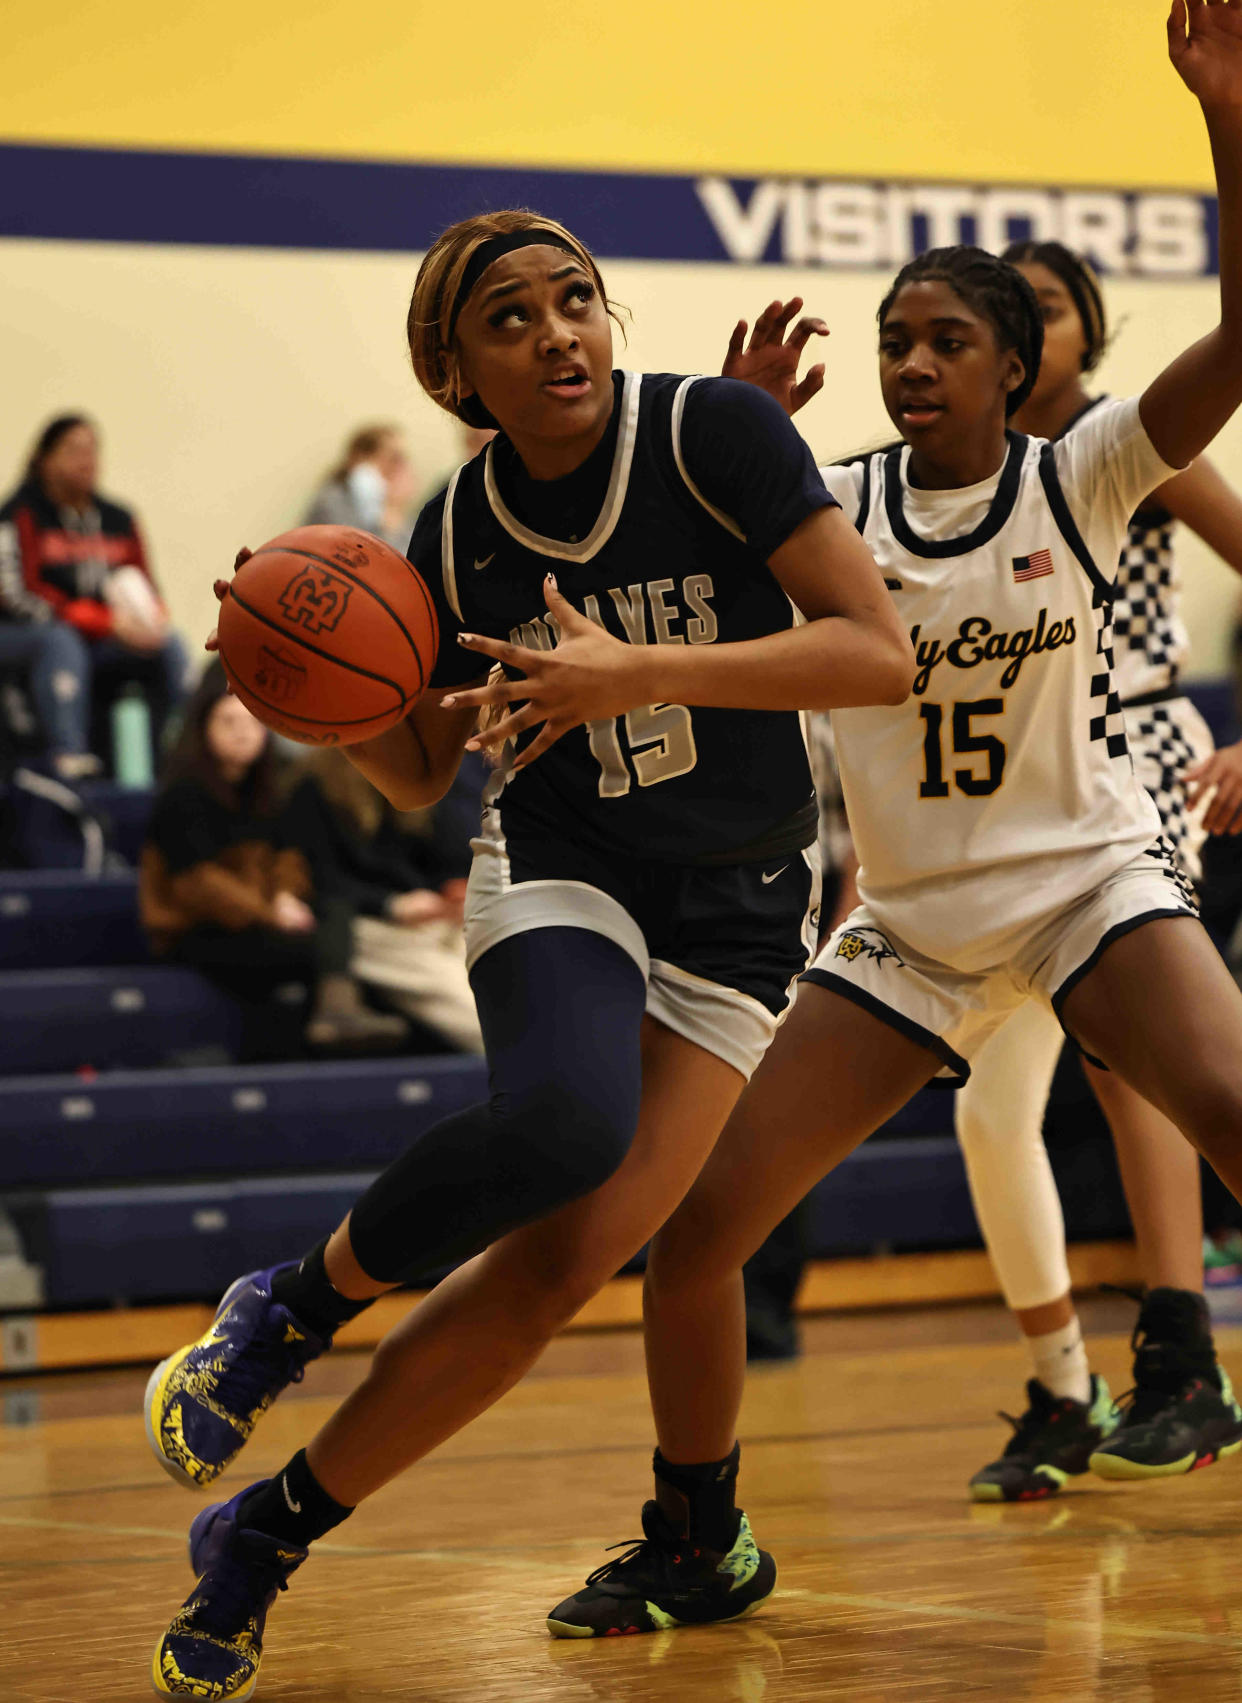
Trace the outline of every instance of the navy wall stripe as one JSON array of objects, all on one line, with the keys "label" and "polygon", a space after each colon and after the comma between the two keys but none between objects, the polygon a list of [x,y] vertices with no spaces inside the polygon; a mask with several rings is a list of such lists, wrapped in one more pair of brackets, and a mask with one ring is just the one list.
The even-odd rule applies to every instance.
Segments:
[{"label": "navy wall stripe", "polygon": [[988,186],[946,185],[805,179],[725,179],[677,175],[25,145],[0,143],[0,237],[419,253],[447,223],[481,209],[527,205],[554,216],[578,232],[602,256],[651,261],[775,263],[812,267],[871,267],[888,271],[932,243],[977,240],[991,247],[1033,234],[1059,237],[1090,253],[1103,271],[1162,278],[1203,277],[1217,271],[1216,199],[1193,192]]},{"label": "navy wall stripe", "polygon": [[446,225],[477,210],[529,205],[554,215],[602,252],[645,259],[726,259],[688,177],[254,156],[0,145],[0,236],[263,247],[418,252]]}]

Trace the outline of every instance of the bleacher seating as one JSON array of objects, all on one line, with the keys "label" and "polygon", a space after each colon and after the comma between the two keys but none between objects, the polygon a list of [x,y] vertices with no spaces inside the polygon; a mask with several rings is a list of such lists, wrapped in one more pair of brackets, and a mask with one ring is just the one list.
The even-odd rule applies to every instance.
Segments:
[{"label": "bleacher seating", "polygon": [[[238,1017],[232,1002],[192,971],[152,963],[137,918],[133,867],[91,877],[68,867],[0,871],[0,1211],[16,1226],[27,1262],[40,1269],[46,1304],[57,1308],[214,1297],[236,1273],[302,1251],[340,1217],[377,1170],[430,1123],[487,1092],[483,1062],[457,1056],[263,1066],[167,1067],[204,1049],[235,1052]],[[952,1095],[931,1089],[919,1095],[815,1191],[810,1206],[810,1248],[820,1255],[975,1244],[978,1235],[952,1126]],[[1065,1195],[1070,1236],[1124,1235],[1126,1219],[1111,1153],[1097,1112],[1072,1061],[1058,1075],[1048,1122],[1050,1153]],[[95,782],[81,791],[106,828],[109,850],[135,865],[150,809],[150,796]],[[1233,735],[1229,688],[1209,686],[1193,693],[1220,738]]]},{"label": "bleacher seating", "polygon": [[486,1066],[474,1057],[451,1056],[154,1071],[115,1071],[87,1084],[72,1076],[9,1077],[0,1083],[0,1190],[105,1182],[214,1178],[359,1167],[381,1168],[426,1125],[486,1094]]},{"label": "bleacher seating", "polygon": [[7,970],[144,964],[150,961],[146,941],[138,923],[135,874],[130,870],[90,877],[72,870],[0,871],[0,966]]},{"label": "bleacher seating", "polygon": [[189,968],[138,965],[125,967],[11,971],[0,973],[0,1075],[153,1067],[209,1050],[234,1055],[241,1035],[237,1003]]},{"label": "bleacher seating", "polygon": [[59,1307],[80,1307],[216,1296],[242,1271],[300,1255],[350,1208],[372,1173],[351,1173],[290,1179],[240,1178],[231,1182],[53,1190],[39,1196],[17,1215],[29,1258],[43,1270],[46,1302]]}]

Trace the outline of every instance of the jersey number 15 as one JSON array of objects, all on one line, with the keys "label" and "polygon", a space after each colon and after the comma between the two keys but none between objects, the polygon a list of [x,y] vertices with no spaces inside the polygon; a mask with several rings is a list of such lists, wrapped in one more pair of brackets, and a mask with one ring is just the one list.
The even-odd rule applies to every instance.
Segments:
[{"label": "jersey number 15", "polygon": [[631,788],[631,775],[622,749],[621,728],[622,722],[639,787],[651,786],[690,772],[697,763],[697,752],[689,709],[682,705],[662,704],[637,708],[620,717],[588,723],[589,749],[600,766],[598,789],[600,798],[615,798],[627,795]]},{"label": "jersey number 15", "polygon": [[[987,796],[995,792],[1002,783],[1007,753],[1005,744],[993,734],[973,732],[972,718],[1001,715],[1005,709],[1002,697],[975,701],[953,703],[951,719],[952,751],[955,755],[974,757],[978,754],[986,756],[986,774],[977,773],[974,766],[953,769],[952,780],[960,792],[971,797]],[[947,798],[951,789],[945,774],[943,737],[944,705],[926,702],[920,705],[920,714],[924,722],[924,775],[919,787],[920,798]]]}]

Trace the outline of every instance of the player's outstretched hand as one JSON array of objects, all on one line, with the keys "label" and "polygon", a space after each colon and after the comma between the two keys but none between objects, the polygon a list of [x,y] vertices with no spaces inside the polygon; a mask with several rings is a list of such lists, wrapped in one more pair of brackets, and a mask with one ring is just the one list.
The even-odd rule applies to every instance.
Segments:
[{"label": "player's outstretched hand", "polygon": [[[213,583],[213,590],[218,602],[222,603],[229,594],[230,581],[218,577]],[[249,548],[243,546],[237,553],[234,563],[234,574],[253,554]],[[206,639],[204,648],[209,652],[218,652],[218,629],[213,628]]]},{"label": "player's outstretched hand", "polygon": [[1203,819],[1205,831],[1215,835],[1235,835],[1242,832],[1242,742],[1218,749],[1204,761],[1184,773],[1189,801],[1193,805],[1210,790],[1215,789]]},{"label": "player's outstretched hand", "polygon": [[747,321],[739,320],[731,336],[721,375],[750,383],[774,397],[791,417],[809,402],[823,387],[825,369],[823,363],[815,364],[799,382],[798,368],[803,352],[811,336],[829,336],[827,322],[815,316],[802,316],[786,338],[790,322],[803,306],[803,299],[796,297],[786,302],[772,301],[759,316],[746,343]]},{"label": "player's outstretched hand", "polygon": [[513,766],[514,773],[532,762],[572,728],[591,721],[609,719],[648,701],[643,684],[647,647],[623,643],[580,613],[561,595],[551,574],[544,581],[545,602],[557,632],[557,644],[551,651],[539,651],[472,634],[459,634],[459,643],[507,667],[521,669],[525,678],[515,681],[500,677],[481,687],[448,695],[440,701],[445,710],[474,706],[507,712],[479,731],[467,742],[467,750],[495,751],[520,732],[542,723],[541,731],[522,751]]},{"label": "player's outstretched hand", "polygon": [[1242,0],[1174,0],[1168,21],[1169,56],[1178,74],[1205,108],[1242,108]]}]

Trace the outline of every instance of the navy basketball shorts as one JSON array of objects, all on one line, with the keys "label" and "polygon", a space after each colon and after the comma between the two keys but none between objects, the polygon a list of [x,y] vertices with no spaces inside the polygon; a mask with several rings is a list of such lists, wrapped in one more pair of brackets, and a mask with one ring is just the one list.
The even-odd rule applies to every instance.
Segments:
[{"label": "navy basketball shorts", "polygon": [[820,896],[819,860],[816,847],[755,863],[706,867],[641,861],[627,854],[611,858],[562,838],[524,836],[507,842],[490,811],[489,831],[472,842],[474,857],[468,884],[465,918],[467,965],[472,966],[489,948],[517,934],[547,927],[575,927],[599,933],[614,941],[634,959],[647,981],[646,1013],[750,1078],[790,1006],[796,981],[814,955]]},{"label": "navy basketball shorts", "polygon": [[824,944],[804,979],[837,992],[934,1053],[942,1063],[934,1084],[957,1087],[970,1075],[969,1061],[1023,1000],[1041,998],[1061,1020],[1064,1001],[1113,941],[1151,919],[1198,916],[1193,890],[1178,862],[1172,844],[1163,836],[1123,865],[1096,888],[1034,924],[1005,963],[980,971],[963,971],[924,956],[902,940],[868,904],[859,905]]}]

